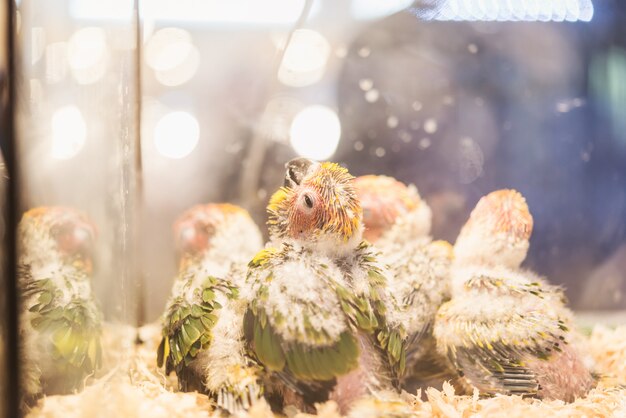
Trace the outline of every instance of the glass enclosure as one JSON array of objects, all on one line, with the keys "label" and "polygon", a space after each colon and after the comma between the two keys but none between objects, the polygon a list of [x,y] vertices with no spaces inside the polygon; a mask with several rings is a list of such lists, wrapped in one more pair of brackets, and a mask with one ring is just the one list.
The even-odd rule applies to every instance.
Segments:
[{"label": "glass enclosure", "polygon": [[[22,295],[20,317],[21,393],[23,411],[51,411],[64,405],[62,396],[75,396],[90,387],[112,388],[120,371],[129,387],[141,386],[165,397],[176,391],[176,377],[156,373],[155,363],[162,316],[178,269],[173,223],[191,206],[212,202],[231,202],[247,210],[268,240],[266,207],[270,197],[283,183],[286,162],[295,157],[338,162],[354,175],[383,174],[414,185],[433,211],[432,237],[453,243],[479,199],[495,189],[512,188],[523,193],[535,221],[526,266],[563,288],[574,311],[599,313],[594,322],[622,322],[626,303],[626,4],[616,0],[531,1],[377,0],[177,0],[16,0],[13,86],[15,90],[15,145],[21,224],[18,230],[17,286]],[[6,107],[8,51],[0,56],[0,98]],[[135,393],[123,386],[104,410],[113,413]],[[74,302],[80,307],[63,317],[63,326],[48,320],[55,307],[66,309]],[[145,369],[137,365],[137,355],[151,365]],[[61,395],[58,401],[41,401],[42,396]],[[68,349],[72,337],[84,342]],[[134,416],[150,413],[138,405]],[[3,361],[4,344],[0,344],[0,369]],[[210,404],[192,401],[200,410]],[[2,130],[2,147],[10,140]]]}]

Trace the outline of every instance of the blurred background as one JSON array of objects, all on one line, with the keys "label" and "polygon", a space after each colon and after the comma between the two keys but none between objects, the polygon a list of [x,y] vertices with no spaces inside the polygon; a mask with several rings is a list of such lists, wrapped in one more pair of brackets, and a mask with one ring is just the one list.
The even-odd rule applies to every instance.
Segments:
[{"label": "blurred background", "polygon": [[415,185],[434,210],[434,237],[453,241],[479,197],[497,188],[516,188],[526,196],[536,223],[526,264],[566,288],[573,308],[589,310],[626,309],[626,38],[626,2],[615,0],[496,1],[306,0],[154,0],[138,2],[140,26],[134,18],[132,0],[22,0],[18,1],[19,105],[19,146],[24,208],[45,204],[74,205],[86,211],[98,223],[100,248],[95,288],[108,317],[133,322],[155,321],[161,313],[176,271],[171,225],[178,215],[192,204],[227,200],[246,207],[261,226],[265,220],[264,208],[272,192],[282,184],[284,162],[298,155],[343,163],[354,174],[388,174]]}]

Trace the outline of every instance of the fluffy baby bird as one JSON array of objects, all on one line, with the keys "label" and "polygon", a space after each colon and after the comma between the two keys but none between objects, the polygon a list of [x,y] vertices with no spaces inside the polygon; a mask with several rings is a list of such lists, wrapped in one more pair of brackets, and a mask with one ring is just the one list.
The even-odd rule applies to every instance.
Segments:
[{"label": "fluffy baby bird", "polygon": [[163,338],[158,348],[157,361],[160,368],[164,363],[168,374],[175,370],[180,388],[185,391],[197,390],[213,396],[219,408],[230,413],[235,413],[246,410],[262,396],[262,388],[258,376],[259,369],[246,354],[242,337],[245,289],[246,264],[262,246],[262,237],[256,225],[245,210],[230,204],[207,204],[195,206],[184,213],[174,226],[175,239],[179,253],[179,272],[175,279],[171,295],[163,317]]},{"label": "fluffy baby bird", "polygon": [[485,394],[514,394],[549,399],[558,399],[569,402],[586,394],[595,381],[576,350],[569,343],[572,336],[570,329],[572,314],[565,306],[564,296],[560,288],[551,285],[533,273],[518,268],[525,257],[532,228],[532,219],[524,198],[515,190],[499,190],[484,197],[480,200],[460,234],[454,249],[456,257],[452,273],[453,287],[452,300],[441,307],[437,316],[434,332],[439,353],[447,355],[467,384]]},{"label": "fluffy baby bird", "polygon": [[389,286],[390,292],[404,312],[404,324],[408,332],[407,353],[407,363],[404,388],[413,392],[416,387],[424,384],[433,385],[454,377],[454,371],[450,369],[446,359],[436,353],[432,329],[437,311],[444,301],[449,300],[449,269],[452,257],[452,247],[446,241],[433,241],[430,235],[432,213],[426,202],[422,200],[416,188],[386,176],[367,175],[356,178],[355,186],[364,211],[365,236],[381,251],[381,261],[390,266]]},{"label": "fluffy baby bird", "polygon": [[463,227],[454,245],[455,265],[462,265],[503,266],[511,268],[518,268],[526,257],[529,247],[529,241],[533,226],[533,219],[524,197],[518,191],[505,189],[492,192],[481,198],[472,212],[469,219]]},{"label": "fluffy baby bird", "polygon": [[[393,389],[394,375],[404,367],[405,352],[403,342],[405,333],[394,314],[396,310],[386,292],[386,273],[369,246],[362,241],[361,207],[356,195],[352,177],[347,170],[334,163],[297,159],[288,163],[285,186],[273,195],[268,206],[269,218],[268,225],[274,244],[259,253],[249,264],[248,280],[253,290],[245,321],[246,335],[251,351],[265,369],[287,386],[286,397],[292,390],[302,401],[301,407],[311,406],[315,402],[331,399],[337,402],[342,412],[346,412],[357,399],[380,391]],[[284,403],[294,401],[289,397]]]},{"label": "fluffy baby bird", "polygon": [[25,212],[18,227],[19,263],[18,270],[18,284],[22,299],[22,309],[20,317],[20,348],[22,357],[24,401],[28,404],[41,395],[69,393],[82,387],[87,376],[92,375],[101,365],[101,313],[93,295],[91,286],[95,228],[87,217],[75,209],[63,207],[40,207]]}]

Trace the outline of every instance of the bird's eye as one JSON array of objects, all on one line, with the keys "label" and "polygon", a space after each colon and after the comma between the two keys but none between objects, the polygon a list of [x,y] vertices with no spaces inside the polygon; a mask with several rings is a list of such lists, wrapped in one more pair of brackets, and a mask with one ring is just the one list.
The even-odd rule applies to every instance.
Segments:
[{"label": "bird's eye", "polygon": [[307,208],[312,209],[313,207],[313,199],[307,194],[305,194],[304,197],[304,202],[307,207]]}]

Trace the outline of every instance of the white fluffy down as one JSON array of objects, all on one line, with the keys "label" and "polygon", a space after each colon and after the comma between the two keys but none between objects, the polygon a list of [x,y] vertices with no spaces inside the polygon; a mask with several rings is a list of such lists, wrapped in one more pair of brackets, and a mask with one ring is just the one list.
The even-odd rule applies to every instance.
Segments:
[{"label": "white fluffy down", "polygon": [[449,295],[449,272],[450,260],[447,253],[436,248],[439,244],[431,242],[428,237],[399,244],[395,244],[380,248],[383,254],[382,261],[390,265],[389,286],[390,292],[400,305],[404,305],[405,309],[399,313],[404,317],[401,321],[410,335],[424,330],[433,321],[438,308]]},{"label": "white fluffy down", "polygon": [[240,299],[230,300],[222,292],[216,292],[218,301],[224,307],[215,312],[218,318],[212,330],[214,338],[207,349],[200,352],[191,367],[201,369],[207,389],[215,393],[225,385],[243,390],[247,385],[254,382],[255,376],[246,373],[248,364],[244,356],[245,349],[242,336],[245,299],[249,292],[245,286],[246,264],[262,247],[262,238],[257,226],[249,217],[237,214],[229,217],[216,229],[210,243],[209,249],[195,264],[186,264],[174,282],[168,306],[180,295],[190,304],[200,304],[201,292],[197,292],[203,285],[208,276],[223,279],[240,288]]},{"label": "white fluffy down", "polygon": [[466,268],[456,268],[453,273],[455,283],[466,283],[470,278],[484,276],[503,280],[503,288],[523,289],[532,283],[538,283],[544,297],[540,298],[523,291],[504,291],[495,295],[483,289],[469,289],[464,286],[457,286],[452,300],[444,304],[439,311],[434,331],[440,349],[444,354],[447,346],[466,345],[469,341],[469,332],[481,336],[482,341],[523,341],[535,336],[539,331],[554,332],[555,322],[560,319],[570,323],[571,313],[560,300],[560,291],[532,272],[513,270],[502,267],[470,267]]},{"label": "white fluffy down", "polygon": [[504,234],[491,233],[489,234],[484,234],[477,228],[468,229],[464,228],[457,240],[454,246],[455,264],[473,264],[493,266],[499,265],[512,268],[518,268],[526,257],[530,243],[526,240],[517,241]]},{"label": "white fluffy down", "polygon": [[[341,307],[337,296],[330,284],[330,280],[344,285],[342,274],[330,258],[303,252],[296,257],[276,266],[272,273],[272,281],[267,284],[269,292],[267,300],[258,304],[267,312],[270,323],[281,335],[286,342],[295,341],[311,344],[318,344],[308,339],[305,330],[305,316],[310,321],[310,325],[316,330],[326,333],[332,341],[337,341],[341,333],[345,331],[347,327],[346,319]],[[285,318],[281,323],[277,323],[277,318]],[[323,271],[323,275],[317,273]]]},{"label": "white fluffy down", "polygon": [[[432,211],[425,201],[421,201],[418,207],[412,211],[398,216],[392,226],[382,234],[377,243],[384,246],[393,243],[405,243],[413,240],[427,238],[430,236],[432,221]],[[417,192],[414,186],[411,186]]]}]

